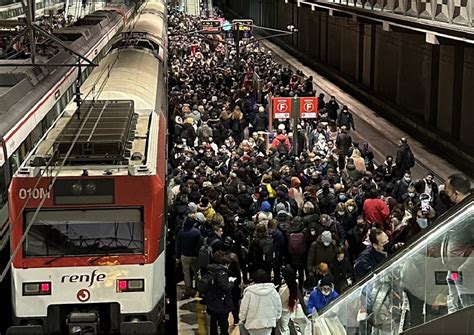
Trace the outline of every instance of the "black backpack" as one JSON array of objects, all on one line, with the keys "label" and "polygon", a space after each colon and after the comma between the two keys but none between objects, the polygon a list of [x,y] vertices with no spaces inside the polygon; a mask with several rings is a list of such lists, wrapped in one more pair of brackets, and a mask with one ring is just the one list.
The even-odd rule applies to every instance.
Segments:
[{"label": "black backpack", "polygon": [[204,295],[212,289],[216,284],[216,272],[214,271],[208,270],[202,274],[200,279],[198,280],[196,285],[197,287],[198,292],[202,295]]},{"label": "black backpack", "polygon": [[408,168],[413,168],[415,165],[415,158],[413,153],[410,148],[409,150],[408,148],[407,153],[406,164]]},{"label": "black backpack", "polygon": [[275,255],[274,247],[273,242],[273,238],[269,236],[269,237],[264,238],[259,241],[259,246],[262,252],[262,260],[266,263],[270,263],[274,261]]},{"label": "black backpack", "polygon": [[210,264],[213,257],[213,252],[212,245],[216,243],[218,240],[217,238],[213,240],[209,245],[208,242],[208,237],[206,237],[202,246],[200,247],[198,255],[198,259],[199,267],[201,268],[205,268]]}]

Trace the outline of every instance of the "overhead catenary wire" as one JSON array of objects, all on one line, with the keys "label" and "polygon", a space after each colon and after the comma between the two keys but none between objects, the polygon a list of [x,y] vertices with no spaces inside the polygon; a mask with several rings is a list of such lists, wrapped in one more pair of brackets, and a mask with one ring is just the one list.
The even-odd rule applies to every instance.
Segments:
[{"label": "overhead catenary wire", "polygon": [[[44,196],[37,207],[32,218],[26,227],[19,242],[10,256],[9,260],[2,272],[0,278],[0,282],[3,282],[13,261],[28,235],[28,233],[36,219],[48,196]],[[84,118],[80,128],[77,133],[61,163],[61,165],[55,171],[56,173],[48,186],[48,190],[46,194],[50,193],[62,169],[65,165],[69,156],[72,151],[83,128],[84,127],[92,109],[95,100],[94,98],[91,108]],[[30,192],[22,208],[16,217],[13,223],[11,223],[10,231],[12,231],[20,221],[19,220],[26,208],[32,198],[32,193]],[[47,163],[45,168],[41,170],[36,182],[34,188],[38,186],[45,174],[51,166],[54,160],[54,153]],[[109,73],[119,58],[120,52],[117,52],[117,56],[112,66],[106,67],[99,75],[95,83],[95,84],[99,81],[106,70],[108,71],[107,76],[104,80],[106,82],[109,78]],[[92,86],[85,97],[86,99],[90,94],[94,92],[94,85]],[[137,20],[135,20],[131,29],[131,31],[135,27]],[[53,127],[51,127],[43,137],[47,136]],[[101,85],[101,90],[102,90],[105,84]],[[137,17],[141,14],[141,10],[137,15]],[[55,120],[59,120],[62,114]],[[48,150],[54,145],[52,143]],[[127,40],[132,36],[127,36]]]}]

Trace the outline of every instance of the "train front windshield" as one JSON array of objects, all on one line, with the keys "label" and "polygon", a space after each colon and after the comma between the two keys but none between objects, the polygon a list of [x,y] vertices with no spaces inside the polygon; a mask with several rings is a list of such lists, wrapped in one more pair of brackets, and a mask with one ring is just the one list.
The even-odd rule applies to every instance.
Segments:
[{"label": "train front windshield", "polygon": [[[142,213],[141,209],[115,209],[77,209],[41,210],[32,224],[24,245],[24,257],[45,257],[93,255],[138,254],[143,254],[144,248],[144,226]],[[25,215],[25,229],[33,218],[35,211],[28,211]]]}]

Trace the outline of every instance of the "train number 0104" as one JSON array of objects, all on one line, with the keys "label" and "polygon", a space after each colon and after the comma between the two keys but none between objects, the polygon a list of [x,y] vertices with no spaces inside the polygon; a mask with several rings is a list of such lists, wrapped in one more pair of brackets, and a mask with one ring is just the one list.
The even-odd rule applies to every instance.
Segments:
[{"label": "train number 0104", "polygon": [[50,198],[50,193],[47,189],[41,188],[32,188],[24,189],[26,188],[21,188],[18,194],[19,198],[23,200],[28,198],[29,196],[33,199],[37,199]]}]

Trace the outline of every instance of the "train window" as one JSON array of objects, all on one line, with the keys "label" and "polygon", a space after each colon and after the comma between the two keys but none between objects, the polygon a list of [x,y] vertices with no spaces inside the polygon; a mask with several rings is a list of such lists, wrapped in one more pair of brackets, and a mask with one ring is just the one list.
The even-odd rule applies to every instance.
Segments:
[{"label": "train window", "polygon": [[[25,257],[71,256],[117,254],[142,254],[144,250],[144,226],[141,209],[135,208],[115,208],[111,209],[77,209],[43,210],[39,212],[37,217],[32,225],[25,242],[24,253]],[[34,215],[35,211],[28,211],[25,215],[25,228]]]},{"label": "train window", "polygon": [[12,176],[15,173],[20,165],[20,161],[18,149],[10,158],[10,163]]}]

